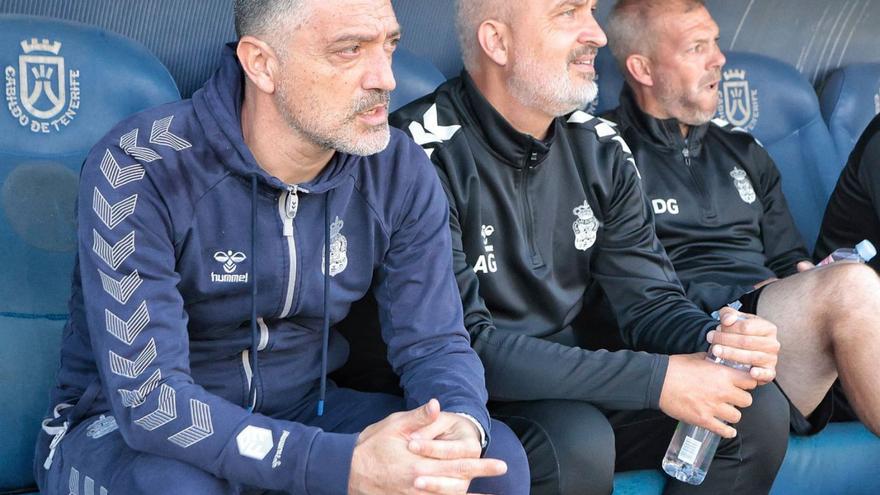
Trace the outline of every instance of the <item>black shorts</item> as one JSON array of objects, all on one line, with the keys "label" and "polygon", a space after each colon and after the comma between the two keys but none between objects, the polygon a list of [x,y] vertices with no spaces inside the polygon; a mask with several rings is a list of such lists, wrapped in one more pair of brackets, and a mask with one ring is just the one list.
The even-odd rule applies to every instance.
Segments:
[{"label": "black shorts", "polygon": [[[820,403],[809,417],[805,417],[794,405],[789,398],[790,416],[790,427],[793,434],[804,436],[813,435],[821,431],[830,421],[833,414],[836,395],[834,391],[836,387],[831,387]],[[751,314],[757,314],[758,302],[765,285],[740,297],[739,301],[742,305],[739,311]],[[783,387],[779,386],[783,394],[788,398]]]}]

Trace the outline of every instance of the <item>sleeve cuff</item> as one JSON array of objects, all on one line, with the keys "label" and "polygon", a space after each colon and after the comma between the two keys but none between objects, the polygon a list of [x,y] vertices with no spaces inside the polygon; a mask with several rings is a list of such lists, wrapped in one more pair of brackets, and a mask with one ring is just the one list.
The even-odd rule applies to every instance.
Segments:
[{"label": "sleeve cuff", "polygon": [[357,434],[343,434],[323,432],[315,436],[309,455],[306,479],[306,487],[308,495],[336,495],[348,493],[348,487],[353,451],[357,438]]},{"label": "sleeve cuff", "polygon": [[455,412],[454,414],[461,416],[467,419],[473,423],[477,428],[480,434],[481,449],[485,449],[488,445],[488,439],[485,430],[476,418],[466,413]]}]

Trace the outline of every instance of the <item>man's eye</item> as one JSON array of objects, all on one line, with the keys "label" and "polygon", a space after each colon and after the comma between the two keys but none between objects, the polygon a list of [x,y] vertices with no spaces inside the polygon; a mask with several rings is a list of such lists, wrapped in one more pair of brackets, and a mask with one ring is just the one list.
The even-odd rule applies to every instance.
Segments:
[{"label": "man's eye", "polygon": [[339,53],[346,55],[356,55],[359,53],[360,49],[360,45],[352,45],[341,49]]},{"label": "man's eye", "polygon": [[572,8],[562,12],[560,15],[563,16],[568,17],[572,17],[575,15],[576,11],[576,9]]}]

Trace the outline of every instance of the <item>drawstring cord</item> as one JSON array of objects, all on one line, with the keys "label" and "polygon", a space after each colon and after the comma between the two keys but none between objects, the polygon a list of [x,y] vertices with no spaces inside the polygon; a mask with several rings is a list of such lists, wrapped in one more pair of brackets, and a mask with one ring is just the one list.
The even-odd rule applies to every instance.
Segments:
[{"label": "drawstring cord", "polygon": [[324,259],[323,314],[322,339],[322,357],[321,372],[320,393],[317,411],[318,417],[323,416],[326,393],[327,373],[328,357],[329,335],[329,308],[328,304],[329,296],[330,264],[330,241],[329,200],[330,192],[328,191],[324,199]]},{"label": "drawstring cord", "polygon": [[257,250],[256,244],[257,232],[257,174],[251,174],[251,266],[252,272],[251,295],[251,318],[250,323],[252,336],[251,351],[251,362],[252,378],[248,398],[249,404],[247,408],[249,412],[253,412],[256,406],[257,398],[257,384],[260,379],[260,373],[258,365],[258,354],[259,332],[257,324],[257,295],[258,291],[257,282],[256,256]]}]

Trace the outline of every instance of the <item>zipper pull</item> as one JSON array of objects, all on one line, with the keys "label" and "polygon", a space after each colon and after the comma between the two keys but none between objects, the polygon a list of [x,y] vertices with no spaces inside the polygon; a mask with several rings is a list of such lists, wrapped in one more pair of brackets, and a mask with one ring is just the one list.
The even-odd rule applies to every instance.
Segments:
[{"label": "zipper pull", "polygon": [[295,218],[297,213],[299,204],[298,191],[298,186],[294,185],[288,187],[288,195],[286,199],[285,206],[285,210],[287,217],[291,220]]},{"label": "zipper pull", "polygon": [[283,233],[284,237],[292,237],[294,233],[293,225],[293,221],[297,213],[299,204],[298,191],[298,187],[295,185],[292,186],[288,186],[287,195],[284,200]]},{"label": "zipper pull", "polygon": [[689,149],[686,147],[682,149],[682,154],[684,158],[686,166],[690,167],[691,163],[690,158],[690,153]]}]

